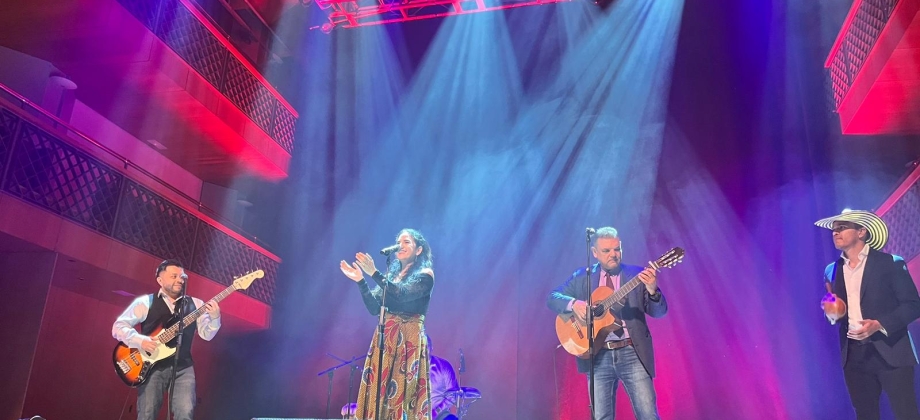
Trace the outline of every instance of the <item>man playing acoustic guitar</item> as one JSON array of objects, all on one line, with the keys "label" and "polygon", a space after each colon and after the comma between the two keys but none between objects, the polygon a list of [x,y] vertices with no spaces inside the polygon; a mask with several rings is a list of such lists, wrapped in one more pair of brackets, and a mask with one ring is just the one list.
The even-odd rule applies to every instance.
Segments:
[{"label": "man playing acoustic guitar", "polygon": [[[621,309],[611,308],[615,317],[621,322],[625,322],[625,328],[606,329],[607,333],[597,336],[594,358],[595,370],[595,420],[614,419],[616,392],[619,382],[623,381],[637,420],[659,419],[656,401],[656,395],[652,379],[655,374],[652,342],[646,319],[646,314],[657,318],[665,315],[668,308],[666,299],[658,288],[656,269],[621,264],[622,250],[617,231],[611,227],[597,229],[591,253],[599,262],[590,267],[592,284],[616,290],[634,277],[638,278],[645,287],[636,287],[626,294]],[[586,268],[581,268],[571,275],[565,282],[550,293],[547,304],[556,314],[572,313],[583,320],[586,316]],[[589,360],[578,358],[578,370],[583,373],[588,371]],[[600,289],[595,292],[609,292]],[[590,357],[590,350],[584,357]]]},{"label": "man playing acoustic guitar", "polygon": [[[221,325],[219,305],[213,300],[205,303],[201,299],[185,297],[180,300],[187,277],[181,264],[175,260],[165,260],[157,267],[156,276],[160,289],[155,295],[144,295],[136,298],[114,323],[112,330],[113,337],[133,349],[141,349],[147,352],[156,352],[161,343],[154,337],[166,321],[173,317],[177,304],[182,305],[182,314],[190,314],[204,305],[205,309],[203,314],[184,328],[182,344],[174,357],[178,357],[176,380],[170,405],[175,420],[192,420],[195,401],[195,377],[190,350],[196,330],[202,339],[209,341],[215,336]],[[170,358],[155,365],[138,388],[137,412],[139,420],[155,420],[171,381],[174,361]],[[136,324],[142,325],[139,333],[135,328]]]}]

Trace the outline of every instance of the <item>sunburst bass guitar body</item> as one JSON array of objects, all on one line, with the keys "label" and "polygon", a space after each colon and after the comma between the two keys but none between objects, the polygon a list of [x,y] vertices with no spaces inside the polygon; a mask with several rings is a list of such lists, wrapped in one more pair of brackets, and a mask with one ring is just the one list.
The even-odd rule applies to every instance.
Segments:
[{"label": "sunburst bass guitar body", "polygon": [[[130,348],[122,342],[118,343],[113,352],[113,362],[116,373],[123,382],[133,388],[147,382],[149,371],[162,362],[172,357],[176,352],[176,336],[178,332],[179,321],[178,317],[171,317],[165,321],[148,336],[156,338],[159,344],[153,352],[148,352],[141,349]],[[219,302],[235,291],[247,289],[253,281],[264,276],[263,270],[257,270],[234,280],[230,286],[216,296],[212,300]],[[206,307],[203,306],[183,317],[182,325],[188,325],[195,321],[203,312]]]}]

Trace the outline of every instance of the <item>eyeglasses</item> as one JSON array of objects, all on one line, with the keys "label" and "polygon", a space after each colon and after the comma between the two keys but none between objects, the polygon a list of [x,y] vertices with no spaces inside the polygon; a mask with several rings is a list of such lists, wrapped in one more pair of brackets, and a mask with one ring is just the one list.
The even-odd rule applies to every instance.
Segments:
[{"label": "eyeglasses", "polygon": [[831,230],[836,233],[842,232],[849,229],[857,229],[857,227],[852,225],[839,225],[838,226],[834,226]]}]

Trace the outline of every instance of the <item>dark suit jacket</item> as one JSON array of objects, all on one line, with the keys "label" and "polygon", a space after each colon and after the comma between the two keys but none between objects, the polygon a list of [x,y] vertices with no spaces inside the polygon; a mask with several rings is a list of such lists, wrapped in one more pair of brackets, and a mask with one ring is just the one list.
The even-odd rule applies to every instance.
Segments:
[{"label": "dark suit jacket", "polygon": [[[908,324],[920,317],[920,298],[916,287],[907,269],[905,261],[901,257],[870,249],[865,264],[860,292],[862,318],[877,320],[887,332],[887,336],[879,331],[868,338],[881,356],[888,364],[897,367],[917,364],[917,360],[907,328]],[[825,279],[832,282],[834,293],[846,302],[847,295],[843,271],[844,261],[842,257],[835,262],[828,265],[825,271]],[[839,335],[842,365],[846,365],[848,317],[845,315],[839,322]]]},{"label": "dark suit jacket", "polygon": [[[634,347],[640,360],[651,377],[655,377],[654,356],[651,336],[646,319],[646,314],[657,318],[665,315],[668,308],[666,299],[663,294],[658,302],[650,300],[647,289],[641,284],[628,294],[623,308],[620,312],[619,317],[624,320]],[[587,299],[585,268],[581,268],[573,273],[565,282],[550,293],[547,302],[548,307],[559,314],[565,312],[570,300],[574,299],[583,300]],[[621,284],[624,284],[642,271],[643,267],[626,265],[622,265],[621,277]],[[600,270],[598,264],[593,264],[591,277],[592,291],[600,281]],[[589,367],[587,359],[577,358],[579,372],[586,372]],[[598,337],[602,340],[606,337]]]}]

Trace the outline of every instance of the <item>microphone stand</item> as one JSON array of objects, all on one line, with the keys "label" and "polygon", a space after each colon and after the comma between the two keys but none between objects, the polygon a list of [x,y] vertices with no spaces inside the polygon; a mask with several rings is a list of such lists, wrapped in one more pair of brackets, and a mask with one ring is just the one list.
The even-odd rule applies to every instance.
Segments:
[{"label": "microphone stand", "polygon": [[[350,409],[351,401],[351,397],[350,397],[353,387],[353,380],[355,373],[359,366],[357,364],[353,364],[350,368],[350,372],[348,382],[348,391],[347,400]],[[355,413],[350,413],[346,409],[346,413],[343,417],[343,419],[350,418]],[[366,357],[366,355],[361,357],[362,358]],[[355,411],[358,409],[355,407]]]},{"label": "microphone stand", "polygon": [[347,404],[351,404],[350,397],[352,386],[352,379],[357,366],[355,362],[365,358],[367,354],[353,357],[349,360],[345,360],[327,352],[326,355],[337,360],[342,363],[324,370],[318,373],[317,376],[321,376],[327,373],[328,379],[328,389],[326,410],[326,414],[325,418],[329,418],[329,413],[331,404],[333,385],[333,379],[335,371],[339,368],[349,365],[351,365],[351,374],[349,378],[349,389],[347,399]]},{"label": "microphone stand", "polygon": [[331,403],[332,394],[333,386],[333,380],[335,369],[329,369],[328,374],[328,387],[327,400],[325,416],[324,417],[328,419],[329,418],[329,414]]},{"label": "microphone stand", "polygon": [[183,309],[185,306],[186,289],[188,281],[186,277],[182,286],[180,296],[176,299],[174,315],[178,317],[178,328],[176,340],[176,352],[173,356],[172,372],[170,384],[168,392],[168,409],[167,418],[176,418],[172,409],[173,405],[173,396],[177,375],[177,371],[179,356],[183,340],[183,333],[185,328],[184,321],[184,316]]},{"label": "microphone stand", "polygon": [[595,420],[595,374],[594,333],[594,320],[592,294],[591,268],[591,233],[586,233],[586,255],[587,259],[586,272],[586,289],[587,293],[586,304],[586,316],[589,359],[589,407],[591,420]]},{"label": "microphone stand", "polygon": [[[384,317],[387,310],[385,305],[386,301],[386,297],[389,281],[384,274],[384,283],[382,289],[380,305],[378,328],[377,332],[378,336],[377,346],[378,350],[378,358],[376,392],[375,420],[380,420],[381,417],[380,412],[381,389],[384,353]],[[386,268],[388,274],[389,268],[391,258],[391,254],[387,254]]]},{"label": "microphone stand", "polygon": [[457,378],[458,385],[457,383],[458,394],[454,402],[456,408],[458,413],[460,412],[462,395],[463,395],[462,380],[462,375],[466,372],[465,359],[464,354],[462,348],[458,348],[459,356],[459,366]]}]

